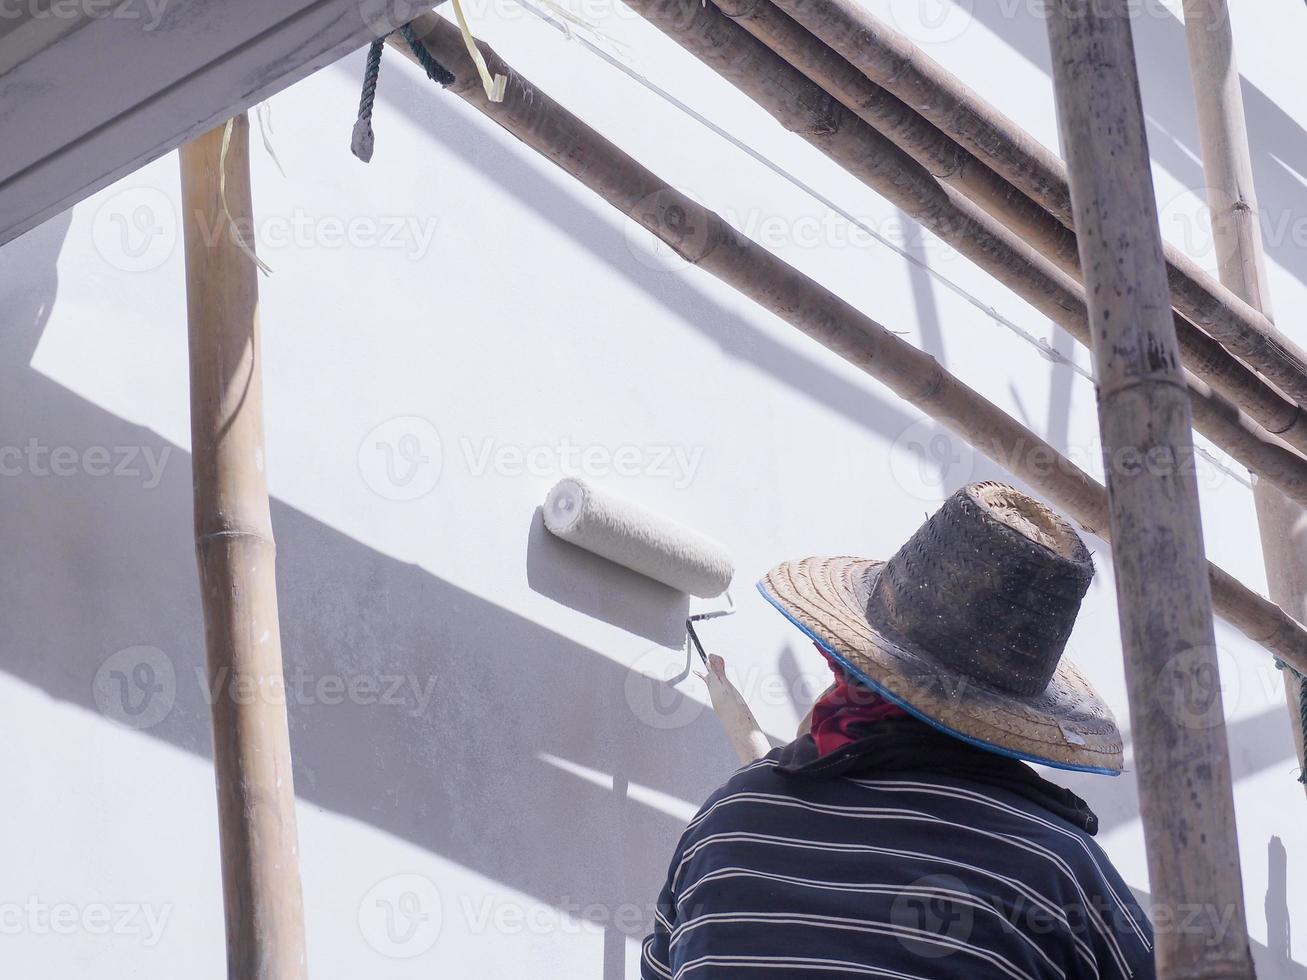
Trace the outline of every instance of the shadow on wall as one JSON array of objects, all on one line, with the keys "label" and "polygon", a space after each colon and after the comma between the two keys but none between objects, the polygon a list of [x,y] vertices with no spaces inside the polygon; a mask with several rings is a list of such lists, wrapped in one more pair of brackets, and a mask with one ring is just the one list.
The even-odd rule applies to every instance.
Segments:
[{"label": "shadow on wall", "polygon": [[[1272,767],[1283,769],[1283,779],[1293,779],[1297,761],[1292,748],[1291,719],[1281,706],[1273,703],[1270,708],[1254,716],[1227,723],[1232,777],[1235,783]],[[1138,819],[1139,803],[1136,783],[1128,768],[1124,777],[1104,778],[1095,774],[1048,770],[1049,777],[1089,801],[1100,818],[1100,833],[1105,834],[1128,822]]]},{"label": "shadow on wall", "polygon": [[[1264,908],[1266,918],[1268,939],[1265,960],[1256,963],[1261,976],[1268,977],[1307,977],[1307,970],[1291,961],[1291,922],[1287,894],[1287,852],[1279,836],[1273,836],[1268,843],[1268,882]],[[1281,971],[1276,973],[1266,973],[1271,969]]]},{"label": "shadow on wall", "polygon": [[[688,801],[704,799],[734,762],[712,712],[597,653],[404,563],[388,558],[275,500],[271,510],[279,546],[278,578],[297,791],[301,797],[368,823],[558,907],[646,908],[656,895],[682,821],[627,797],[621,788],[633,782]],[[148,477],[5,475],[0,535],[12,560],[0,562],[0,592],[8,634],[2,669],[62,700],[104,713],[200,755],[211,753],[201,620],[192,543],[190,457],[150,432],[102,410],[27,367],[56,292],[55,261],[70,220],[65,214],[7,246],[0,300],[7,321],[0,335],[0,444],[23,447],[34,436],[43,447],[143,447],[163,463],[161,480],[147,489]],[[616,790],[594,785],[541,757],[554,757],[613,777]],[[359,697],[341,698],[337,679],[358,686]],[[535,571],[547,577],[553,561],[538,560]],[[140,813],[141,833],[150,834],[150,813]]]},{"label": "shadow on wall", "polygon": [[[498,152],[484,134],[486,126],[498,130],[451,94],[397,72],[378,91],[379,99],[451,154],[457,154],[503,192],[512,194],[520,205],[535,212],[559,232],[603,262],[611,274],[626,280],[666,310],[670,321],[699,329],[729,357],[749,364],[870,432],[877,432],[919,457],[923,479],[938,486],[940,501],[962,485],[975,480],[997,479],[1024,486],[987,458],[977,454],[960,439],[893,396],[887,397],[850,381],[754,329],[750,322],[697,287],[691,276],[669,276],[634,259],[621,231],[596,215],[593,206],[610,207],[590,191],[569,180],[561,190],[532,165],[525,165],[514,153]],[[933,352],[943,355],[943,335],[929,275],[914,267],[913,290],[921,328]],[[332,68],[354,78],[358,73],[349,59]],[[453,182],[445,182],[450,194],[459,193]],[[912,246],[919,250],[920,228]],[[943,437],[944,452],[936,437]]]},{"label": "shadow on wall", "polygon": [[[1272,836],[1267,845],[1268,883],[1264,903],[1268,932],[1268,942],[1265,946],[1254,941],[1251,946],[1256,974],[1259,980],[1307,980],[1307,968],[1293,961],[1290,952],[1290,919],[1287,890],[1287,854],[1280,837]],[[1152,904],[1149,892],[1137,888],[1130,888],[1140,905],[1146,909]],[[1251,908],[1252,901],[1246,903]]]},{"label": "shadow on wall", "polygon": [[[559,908],[646,909],[645,923],[622,933],[642,933],[683,821],[627,796],[626,787],[640,785],[685,801],[702,801],[732,768],[732,755],[712,712],[643,675],[421,570],[383,555],[274,499],[271,510],[279,547],[278,578],[296,788],[302,798],[374,826]],[[0,535],[14,560],[0,563],[0,612],[9,629],[2,669],[59,699],[102,713],[201,756],[212,754],[191,521],[190,458],[154,433],[108,413],[28,367],[57,293],[56,260],[72,219],[65,214],[7,245],[0,269],[0,446],[135,447],[162,463],[161,475],[49,477],[29,469],[5,479]],[[902,409],[764,338],[683,280],[673,284],[629,258],[611,229],[573,197],[542,192],[537,172],[495,154],[503,185],[552,210],[549,218],[652,294],[675,316],[710,332],[723,348],[873,428],[896,434],[913,420]],[[661,643],[671,634],[655,621],[660,611],[684,620],[680,597],[659,594],[656,610],[616,616],[594,601],[595,577],[621,572],[586,555],[564,559],[534,524],[527,543],[529,584],[545,595]],[[445,99],[429,125],[466,153],[487,142]],[[603,971],[608,980],[624,975],[622,935],[609,925]],[[364,702],[340,697],[339,680],[369,682]],[[612,777],[610,787],[582,778],[557,761]],[[141,833],[151,833],[149,813],[141,813]]]},{"label": "shadow on wall", "polygon": [[537,507],[532,517],[526,548],[527,582],[532,590],[577,611],[612,624],[662,646],[674,648],[685,642],[685,622],[690,605],[688,596],[557,538],[544,527],[541,507]]},{"label": "shadow on wall", "polygon": [[[279,548],[278,574],[297,791],[305,799],[372,824],[548,903],[612,910],[632,902],[644,908],[656,894],[682,822],[611,789],[596,786],[540,758],[547,755],[690,801],[704,798],[731,767],[731,756],[712,713],[604,657],[411,566],[388,558],[275,500],[272,508]],[[108,714],[200,755],[212,752],[191,528],[190,457],[149,432],[101,410],[26,367],[54,294],[53,261],[69,221],[65,215],[20,239],[6,252],[6,271],[31,277],[2,289],[7,325],[0,338],[0,442],[22,446],[32,433],[46,446],[146,447],[166,461],[161,481],[150,490],[129,478],[6,476],[0,532],[11,560],[0,563],[0,590],[8,633],[3,669],[59,699]],[[358,704],[340,696],[335,679],[371,684]],[[142,812],[140,833],[151,834],[149,812]]]},{"label": "shadow on wall", "polygon": [[[1205,185],[1184,23],[1161,3],[1149,3],[1132,20],[1140,81],[1148,110],[1148,138],[1152,158],[1205,201]],[[1242,85],[1256,189],[1263,220],[1264,247],[1267,257],[1307,285],[1307,249],[1302,248],[1300,216],[1307,214],[1307,130],[1246,77]],[[1051,72],[1045,21],[1034,13],[1041,5],[991,3],[951,0],[969,16],[974,17],[1048,76]],[[1176,245],[1207,266],[1213,259],[1209,223],[1190,212],[1170,217],[1168,203],[1162,199],[1163,230]]]},{"label": "shadow on wall", "polygon": [[[729,749],[712,713],[613,661],[418,568],[387,557],[275,500],[283,633],[297,792],[307,800],[378,827],[545,902],[568,907],[647,908],[659,886],[682,821],[628,797],[624,787],[639,784],[688,802],[704,799],[731,766]],[[58,698],[147,728],[151,734],[202,756],[211,752],[193,546],[189,457],[150,432],[100,409],[28,367],[56,294],[55,261],[71,220],[65,215],[7,245],[0,268],[0,445],[146,447],[166,464],[156,487],[124,477],[6,475],[0,533],[15,561],[0,562],[0,609],[10,630],[2,669]],[[630,258],[617,230],[594,214],[588,193],[570,186],[564,194],[512,155],[485,151],[491,140],[449,97],[396,74],[382,90],[385,98],[425,107],[415,117],[431,138],[476,161],[496,182],[659,302],[670,317],[702,330],[726,351],[870,430],[895,438],[915,421],[898,403],[846,381],[770,339],[680,276],[674,282]],[[530,587],[589,615],[598,615],[593,576],[612,572],[562,558],[534,527],[526,542]],[[998,468],[959,446],[960,475],[941,486],[941,497],[966,480],[1004,476]],[[365,704],[324,692],[323,679],[376,679]],[[662,644],[656,612],[611,616],[619,626]],[[622,943],[611,927],[603,961],[607,980],[622,976]],[[599,786],[556,764],[557,760],[612,777],[612,787]],[[677,602],[665,596],[661,611],[682,616]],[[1097,804],[1103,780],[1087,793]]]}]

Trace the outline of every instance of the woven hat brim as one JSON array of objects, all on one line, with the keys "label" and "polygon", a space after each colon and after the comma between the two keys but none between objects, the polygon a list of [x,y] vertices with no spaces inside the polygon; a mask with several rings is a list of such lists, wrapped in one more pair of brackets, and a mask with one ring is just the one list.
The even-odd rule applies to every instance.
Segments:
[{"label": "woven hat brim", "polygon": [[1043,692],[1026,698],[1000,691],[939,662],[930,652],[892,635],[867,619],[867,599],[884,562],[854,557],[815,557],[781,563],[757,584],[766,599],[862,682],[924,721],[952,735],[995,752],[1057,768],[1118,775],[1123,767],[1123,742],[1111,710],[1066,655]]}]

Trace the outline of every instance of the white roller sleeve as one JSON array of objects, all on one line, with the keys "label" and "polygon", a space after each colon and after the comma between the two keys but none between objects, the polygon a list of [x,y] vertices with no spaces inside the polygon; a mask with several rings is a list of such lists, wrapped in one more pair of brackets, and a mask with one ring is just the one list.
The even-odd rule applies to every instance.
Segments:
[{"label": "white roller sleeve", "polygon": [[705,535],[626,500],[598,490],[580,480],[563,479],[549,492],[543,507],[545,527],[557,537],[678,590],[703,598],[719,595],[728,588],[734,573],[733,561],[723,546]]}]

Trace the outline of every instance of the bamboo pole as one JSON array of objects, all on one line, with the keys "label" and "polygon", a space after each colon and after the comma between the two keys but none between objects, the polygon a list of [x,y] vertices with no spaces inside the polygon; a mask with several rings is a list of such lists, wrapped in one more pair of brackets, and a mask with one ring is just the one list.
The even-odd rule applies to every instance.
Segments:
[{"label": "bamboo pole", "polygon": [[[946,189],[923,167],[886,137],[866,124],[714,6],[699,0],[627,0],[627,4],[752,98],[786,128],[800,136],[985,270],[1086,345],[1090,345],[1088,316],[1082,288],[976,204]],[[1249,469],[1275,484],[1295,500],[1307,505],[1307,459],[1286,447],[1199,378],[1186,373],[1195,427]],[[1230,385],[1241,376],[1240,391],[1270,413],[1285,412],[1291,419],[1299,410],[1182,319],[1195,346],[1207,341],[1212,353],[1230,366],[1223,383]],[[1205,364],[1203,353],[1195,354],[1195,364]]]},{"label": "bamboo pole", "polygon": [[[422,14],[411,25],[430,53],[456,76],[450,90],[671,246],[682,258],[726,283],[881,382],[1058,505],[1093,534],[1110,535],[1106,490],[1051,446],[942,368],[936,361],[727,225],[719,216],[668,185],[514,71],[488,45],[478,45],[493,74],[503,74],[509,79],[503,103],[489,103],[457,28],[435,14]],[[1227,621],[1289,663],[1307,665],[1307,630],[1215,565],[1209,566],[1215,607]],[[390,44],[414,61],[407,45],[392,39]]]},{"label": "bamboo pole", "polygon": [[[960,192],[1077,282],[1082,282],[1075,234],[1071,229],[905,103],[875,83],[768,0],[715,0],[716,6],[803,75],[837,99],[848,110],[898,146],[937,179]],[[1186,367],[1249,414],[1251,418],[1300,453],[1307,454],[1307,412],[1265,383],[1214,339],[1177,314],[1176,327]],[[1177,306],[1185,306],[1181,293],[1172,297]]]},{"label": "bamboo pole", "polygon": [[[981,100],[970,88],[915,47],[911,41],[878,19],[856,0],[775,0],[778,6],[870,79],[903,100],[1069,227],[1073,224],[1065,166],[1062,160],[993,107]],[[1296,402],[1307,406],[1307,353],[1274,326],[1268,318],[1216,281],[1182,251],[1164,243],[1170,291],[1176,308],[1230,351],[1261,372]]]},{"label": "bamboo pole", "polygon": [[[1188,684],[1217,675],[1216,651],[1197,484],[1193,472],[1166,463],[1193,455],[1191,422],[1172,317],[1126,0],[1053,0],[1048,21],[1060,129],[1067,155],[1072,202],[1093,325],[1099,417],[1105,457],[1119,610],[1142,819],[1154,902],[1172,910],[1197,907],[1210,913],[1191,921],[1188,929],[1158,929],[1155,954],[1159,978],[1253,978],[1247,934],[1228,748],[1219,689],[1211,690],[1199,722],[1174,706],[1193,696]],[[1112,462],[1123,449],[1160,465],[1124,466]]]},{"label": "bamboo pole", "polygon": [[[1079,259],[1074,232],[910,106],[880,86],[768,0],[715,0],[717,6],[791,65],[896,144],[939,179],[970,198],[1053,261],[1063,271],[1079,279]],[[1307,620],[1307,562],[1298,557],[1307,530],[1307,512],[1264,482],[1254,489],[1273,600]],[[1198,374],[1228,396],[1252,406],[1254,418],[1299,451],[1307,450],[1307,414],[1286,399],[1271,396],[1260,410],[1232,388],[1221,384],[1215,370],[1199,368]],[[1178,267],[1176,256],[1171,256],[1172,305],[1193,312],[1206,279]],[[954,99],[988,107],[959,81],[915,50],[912,55],[928,63],[925,77],[955,94]],[[1301,682],[1292,672],[1284,677],[1300,764],[1307,766],[1300,715]],[[1230,355],[1212,357],[1214,341],[1197,332],[1206,353],[1197,359],[1186,347],[1185,362],[1224,368]],[[1240,288],[1231,276],[1222,275],[1222,285],[1269,319],[1270,309],[1263,309],[1252,291]],[[1213,209],[1256,223],[1238,198],[1211,201]],[[1200,90],[1222,90],[1223,79],[1208,72],[1195,80]],[[1199,37],[1207,46],[1229,36],[1215,24]],[[1065,192],[1065,171],[1061,160],[1050,156],[1061,181]],[[1209,52],[1217,64],[1226,64],[1227,43],[1223,51]],[[999,114],[996,129],[1015,130],[1015,125]],[[820,10],[811,2],[802,7],[807,17],[820,16]],[[1207,182],[1219,198],[1220,176],[1212,176]],[[859,5],[857,15],[875,24],[875,18]],[[1236,361],[1235,371],[1245,382],[1250,376]],[[1220,245],[1222,257],[1228,257],[1233,244]],[[1207,8],[1201,0],[1196,0],[1200,17]],[[1240,100],[1238,131],[1242,131],[1242,105]],[[1229,99],[1218,95],[1218,105]]]},{"label": "bamboo pole", "polygon": [[[1224,285],[1270,319],[1272,315],[1243,101],[1226,0],[1185,0],[1184,15],[1205,175],[1220,277]],[[1307,512],[1266,483],[1257,482],[1253,490],[1270,596],[1279,606],[1307,620]],[[1302,678],[1292,671],[1284,671],[1285,691],[1299,765],[1307,766],[1301,708]]]},{"label": "bamboo pole", "polygon": [[996,217],[1070,275],[1079,276],[1078,254],[1074,233],[1046,209],[898,97],[883,88],[769,0],[713,0],[718,8],[805,76],[833,96],[850,111],[905,151],[940,181],[956,189]]},{"label": "bamboo pole", "polygon": [[252,216],[246,115],[240,114],[230,122],[230,142],[225,151],[223,125],[180,147],[189,332],[195,537],[203,606],[212,716],[227,942],[227,970],[231,980],[300,980],[307,976],[293,786],[274,570],[275,551],[265,474],[257,279],[254,263],[239,247],[236,233],[251,239]]}]

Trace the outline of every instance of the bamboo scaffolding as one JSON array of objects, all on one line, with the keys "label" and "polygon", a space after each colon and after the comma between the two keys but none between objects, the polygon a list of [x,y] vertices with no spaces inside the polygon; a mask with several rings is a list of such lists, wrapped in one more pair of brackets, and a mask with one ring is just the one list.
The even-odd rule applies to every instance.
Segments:
[{"label": "bamboo scaffolding", "polygon": [[[1092,533],[1109,535],[1108,504],[1104,488],[1048,444],[942,368],[937,362],[727,225],[719,216],[668,185],[515,72],[486,45],[478,45],[492,72],[509,78],[503,103],[489,103],[457,28],[434,14],[423,14],[411,25],[430,53],[456,76],[450,90],[672,247],[682,258],[726,283],[881,382],[1061,507]],[[1215,565],[1209,565],[1213,603],[1224,619],[1287,662],[1307,665],[1307,630]],[[405,44],[394,39],[389,43],[411,60],[416,60]]]},{"label": "bamboo scaffolding", "polygon": [[1158,978],[1250,978],[1254,976],[1247,935],[1228,748],[1220,688],[1210,689],[1201,706],[1190,703],[1195,680],[1218,675],[1216,651],[1197,484],[1193,471],[1173,466],[1120,466],[1112,461],[1124,449],[1155,460],[1189,459],[1193,451],[1190,413],[1172,316],[1127,4],[1129,0],[1054,0],[1049,7],[1048,25],[1060,129],[1067,157],[1072,203],[1093,326],[1099,421],[1104,447],[1118,603],[1140,803],[1153,901],[1165,909],[1200,908],[1221,913],[1192,921],[1186,929],[1158,929],[1155,952]]},{"label": "bamboo scaffolding", "polygon": [[[1082,288],[975,203],[946,189],[923,167],[886,137],[865,123],[714,6],[699,0],[627,0],[628,5],[753,99],[787,129],[799,135],[982,268],[1089,347],[1088,315]],[[1195,427],[1254,473],[1274,483],[1295,500],[1307,506],[1307,459],[1286,447],[1199,378],[1186,373]],[[1299,409],[1276,394],[1246,368],[1240,368],[1249,398],[1258,392],[1291,414]],[[1212,348],[1233,367],[1238,364],[1212,341]]]},{"label": "bamboo scaffolding", "polygon": [[234,980],[302,980],[306,974],[301,884],[298,869],[296,820],[274,570],[275,551],[265,475],[256,267],[235,236],[252,226],[247,119],[243,113],[232,120],[228,146],[221,126],[180,147],[189,332],[195,539],[203,605],[212,717],[227,941],[227,975]]},{"label": "bamboo scaffolding", "polygon": [[[1245,115],[1228,8],[1224,0],[1185,0],[1184,15],[1208,198],[1222,284],[1270,319],[1271,311]],[[1307,512],[1270,486],[1259,482],[1253,489],[1270,596],[1279,606],[1307,619],[1307,556],[1302,548],[1307,529]],[[1307,765],[1300,707],[1302,679],[1294,673],[1285,672],[1285,691],[1299,765]]]},{"label": "bamboo scaffolding", "polygon": [[[915,108],[928,120],[990,166],[1068,227],[1073,227],[1065,165],[1062,160],[913,45],[911,41],[878,19],[855,0],[775,0],[778,6],[873,81]],[[1177,309],[1226,348],[1267,377],[1298,404],[1307,404],[1307,354],[1274,326],[1268,318],[1216,281],[1180,250],[1164,244],[1170,292]]]},{"label": "bamboo scaffolding", "polygon": [[[897,145],[938,180],[959,191],[1074,280],[1082,282],[1075,234],[1071,229],[900,99],[886,91],[768,0],[714,0],[720,10],[863,121]],[[1177,313],[1176,326],[1185,366],[1299,453],[1307,454],[1307,412],[1272,388],[1210,336]],[[1172,303],[1184,307],[1183,296],[1176,294]]]}]

